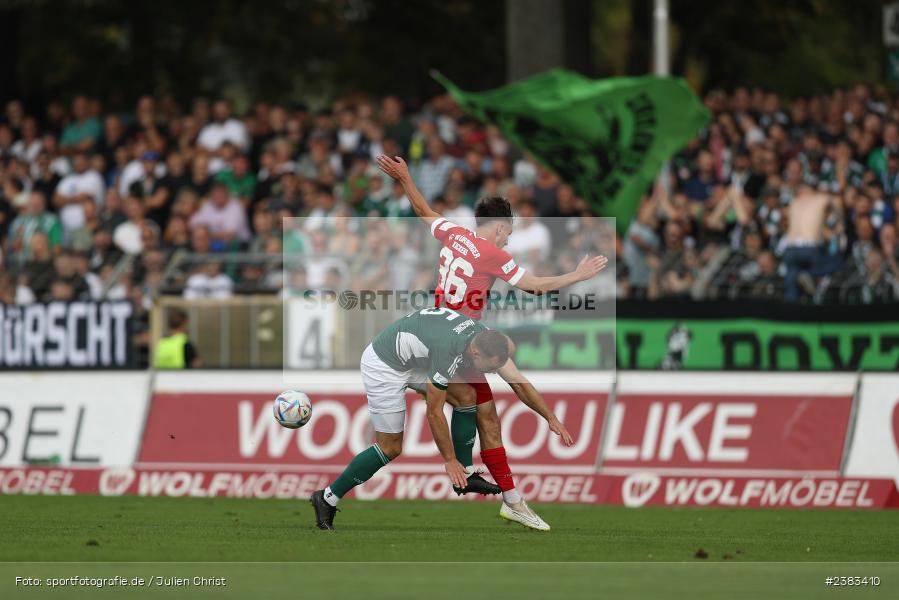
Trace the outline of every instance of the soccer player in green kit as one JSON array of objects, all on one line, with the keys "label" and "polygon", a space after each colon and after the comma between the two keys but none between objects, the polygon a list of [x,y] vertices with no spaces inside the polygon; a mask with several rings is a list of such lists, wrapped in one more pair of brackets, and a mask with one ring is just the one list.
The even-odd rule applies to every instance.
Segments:
[{"label": "soccer player in green kit", "polygon": [[[511,382],[517,371],[510,357],[515,347],[508,337],[459,312],[444,307],[423,309],[402,317],[379,333],[363,353],[360,366],[376,441],[373,445],[356,455],[341,475],[325,489],[314,492],[310,500],[315,510],[317,527],[331,531],[338,501],[355,486],[362,484],[401,453],[406,409],[406,388],[427,393],[427,420],[436,444],[445,463],[445,469],[455,487],[465,488],[468,474],[456,457],[456,451],[443,410],[450,381],[459,369],[465,367],[481,373],[495,372]],[[520,400],[542,415],[548,410],[540,394],[519,394]]]}]

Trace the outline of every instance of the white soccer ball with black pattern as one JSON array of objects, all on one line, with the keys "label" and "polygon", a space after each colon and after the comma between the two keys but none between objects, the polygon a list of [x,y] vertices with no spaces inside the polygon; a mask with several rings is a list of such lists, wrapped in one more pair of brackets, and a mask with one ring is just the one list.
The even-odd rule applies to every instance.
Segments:
[{"label": "white soccer ball with black pattern", "polygon": [[287,390],[278,395],[274,402],[273,409],[275,419],[281,425],[287,428],[296,429],[301,427],[307,423],[311,418],[312,414],[312,406],[311,401],[305,393],[293,390]]}]

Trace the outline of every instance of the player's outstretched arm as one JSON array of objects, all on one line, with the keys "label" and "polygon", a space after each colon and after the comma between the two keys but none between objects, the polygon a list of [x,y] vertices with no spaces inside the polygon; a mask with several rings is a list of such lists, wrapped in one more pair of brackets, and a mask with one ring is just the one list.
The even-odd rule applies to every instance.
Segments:
[{"label": "player's outstretched arm", "polygon": [[549,408],[542,396],[518,369],[510,358],[497,372],[510,386],[518,398],[527,406],[547,420],[551,431],[560,436],[564,444],[569,446],[573,445],[573,440],[567,429]]},{"label": "player's outstretched arm", "polygon": [[446,418],[443,412],[443,407],[446,401],[447,391],[434,386],[429,380],[427,387],[427,419],[432,434],[439,451],[445,462],[445,469],[451,480],[453,485],[462,488],[467,486],[467,474],[464,468],[456,458],[453,444]]},{"label": "player's outstretched arm", "polygon": [[598,256],[594,257],[584,256],[574,271],[561,275],[549,277],[540,277],[527,272],[521,277],[515,285],[518,289],[535,294],[558,290],[593,277],[599,273],[608,263],[608,259],[604,256]]},{"label": "player's outstretched arm", "polygon": [[399,156],[392,158],[381,154],[377,159],[377,164],[382,171],[401,184],[408,197],[417,216],[423,220],[429,227],[434,220],[442,216],[432,209],[413,181],[407,165],[403,159]]}]

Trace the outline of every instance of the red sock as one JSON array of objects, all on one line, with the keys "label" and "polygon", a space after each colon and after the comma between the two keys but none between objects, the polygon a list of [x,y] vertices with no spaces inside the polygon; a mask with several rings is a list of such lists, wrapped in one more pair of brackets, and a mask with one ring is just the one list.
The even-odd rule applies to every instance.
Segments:
[{"label": "red sock", "polygon": [[480,456],[498,486],[504,491],[508,491],[514,489],[515,485],[504,447],[482,450]]}]

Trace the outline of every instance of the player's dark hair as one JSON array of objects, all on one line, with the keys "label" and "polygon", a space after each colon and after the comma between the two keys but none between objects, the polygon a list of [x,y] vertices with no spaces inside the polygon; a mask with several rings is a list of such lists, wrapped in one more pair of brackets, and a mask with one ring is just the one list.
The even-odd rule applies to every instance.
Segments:
[{"label": "player's dark hair", "polygon": [[186,323],[187,319],[187,315],[183,311],[176,309],[171,310],[168,316],[168,325],[170,330],[178,329]]},{"label": "player's dark hair", "polygon": [[475,210],[475,215],[476,225],[479,227],[494,220],[501,220],[511,223],[512,219],[512,211],[508,198],[498,197],[486,197],[479,200],[476,205]]},{"label": "player's dark hair", "polygon": [[510,346],[508,337],[501,332],[494,330],[488,329],[476,334],[472,342],[482,353],[491,358],[500,358],[503,364],[508,360]]}]

